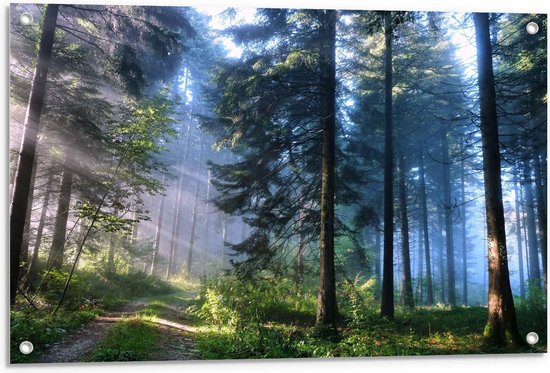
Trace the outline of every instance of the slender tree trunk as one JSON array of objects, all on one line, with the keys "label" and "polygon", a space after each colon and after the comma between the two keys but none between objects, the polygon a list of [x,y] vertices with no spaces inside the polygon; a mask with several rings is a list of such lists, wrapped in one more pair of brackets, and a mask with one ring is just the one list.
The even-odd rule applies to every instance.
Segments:
[{"label": "slender tree trunk", "polygon": [[23,139],[19,155],[11,204],[10,215],[10,306],[15,303],[19,279],[21,250],[28,202],[30,191],[32,168],[35,156],[40,121],[46,90],[47,76],[52,53],[59,4],[50,4],[46,7],[39,47],[38,56],[32,84],[24,126]]},{"label": "slender tree trunk", "polygon": [[[303,209],[300,209],[299,215],[298,232],[298,248],[296,260],[295,273],[295,281],[298,286],[303,284],[304,276],[304,262],[305,246],[306,242],[305,241],[305,237],[302,230],[303,228],[303,220],[305,216]],[[303,198],[302,201],[303,204]]]},{"label": "slender tree trunk", "polygon": [[394,296],[393,291],[394,287],[393,260],[393,143],[392,139],[393,135],[392,104],[392,43],[393,33],[391,12],[385,12],[385,21],[385,122],[384,175],[384,257],[381,308],[381,315],[390,318],[394,318]]},{"label": "slender tree trunk", "polygon": [[405,178],[404,163],[404,158],[402,154],[399,154],[398,161],[399,196],[401,216],[401,233],[402,257],[403,279],[402,277],[403,285],[403,304],[408,308],[414,308],[414,299],[413,295],[410,256],[409,230],[407,204],[407,194]]},{"label": "slender tree trunk", "polygon": [[60,270],[63,263],[64,249],[66,241],[66,230],[69,213],[73,175],[73,171],[66,166],[64,166],[59,197],[51,247],[48,260],[48,268],[52,267]]},{"label": "slender tree trunk", "polygon": [[228,220],[226,215],[224,215],[223,218],[222,238],[221,253],[221,269],[223,270],[225,266],[225,254],[226,256],[225,249],[226,245],[225,244],[227,241],[228,224]]},{"label": "slender tree trunk", "polygon": [[423,260],[424,250],[423,246],[422,237],[422,216],[420,211],[420,215],[418,217],[417,243],[417,257],[416,262],[417,268],[417,272],[416,276],[417,280],[416,297],[417,295],[417,304],[420,305],[424,303],[424,293],[423,264]]},{"label": "slender tree trunk", "polygon": [[[152,276],[154,275],[156,270],[156,266],[158,259],[160,246],[160,242],[162,234],[163,219],[165,202],[166,196],[162,193],[160,202],[158,222],[156,227],[153,253],[150,268],[149,275]],[[164,185],[165,181],[165,176],[164,173],[161,184]]]},{"label": "slender tree trunk", "polygon": [[523,241],[525,249],[525,261],[527,272],[527,279],[530,280],[531,278],[530,266],[529,251],[529,247],[527,229],[527,222],[526,213],[525,202],[522,185],[522,181],[520,178],[519,183],[519,193],[521,213],[522,218],[521,220],[521,224],[523,228],[523,237],[524,241]]},{"label": "slender tree trunk", "polygon": [[539,236],[541,251],[541,257],[543,273],[543,278],[545,289],[547,286],[547,223],[546,206],[544,200],[544,187],[542,181],[542,169],[540,159],[538,155],[535,155],[534,160],[534,165],[535,183],[537,199],[537,213],[539,229]]},{"label": "slender tree trunk", "polygon": [[209,227],[209,206],[210,192],[211,172],[212,171],[208,170],[207,181],[206,199],[205,210],[205,216],[204,220],[203,235],[204,239],[203,240],[203,269],[205,269],[207,265],[208,245],[209,231],[208,233]]},{"label": "slender tree trunk", "polygon": [[[180,160],[181,169],[179,175],[176,188],[177,192],[172,230],[169,263],[167,269],[166,276],[167,278],[171,276],[175,273],[175,268],[177,260],[179,240],[181,230],[180,228],[182,187],[185,174],[185,164],[186,164],[189,151],[191,134],[192,122],[191,115],[193,110],[190,110],[186,134],[187,139],[185,149],[183,160]],[[184,100],[187,99],[189,76],[189,69],[186,67],[184,89]],[[185,119],[186,113],[184,113],[184,121]],[[181,144],[184,141],[180,141]]]},{"label": "slender tree trunk", "polygon": [[424,157],[421,152],[420,159],[420,172],[419,176],[420,186],[420,199],[422,215],[422,222],[424,243],[426,264],[426,304],[429,306],[433,305],[434,299],[432,277],[431,264],[430,245],[428,223],[427,197],[426,193],[425,176]]},{"label": "slender tree trunk", "polygon": [[29,194],[26,210],[26,219],[24,228],[23,239],[21,246],[21,263],[27,265],[28,265],[29,250],[32,215],[32,211],[34,199],[34,193],[36,177],[37,168],[38,166],[37,161],[37,157],[35,157],[32,170],[31,177],[31,182],[29,188],[30,189]]},{"label": "slender tree trunk", "polygon": [[443,240],[444,218],[443,214],[439,210],[438,215],[438,269],[440,285],[440,300],[442,303],[446,303],[446,297],[445,274],[445,264],[444,251],[443,249],[444,245]]},{"label": "slender tree trunk", "polygon": [[107,271],[109,274],[113,274],[117,271],[116,270],[114,259],[115,255],[115,246],[116,244],[115,233],[111,231],[110,236],[109,249],[108,256]]},{"label": "slender tree trunk", "polygon": [[336,75],[335,71],[336,31],[336,20],[337,16],[335,10],[321,10],[319,13],[321,22],[319,31],[320,49],[321,90],[320,97],[321,102],[320,123],[322,131],[322,154],[321,199],[320,208],[321,212],[320,233],[320,272],[316,322],[318,327],[335,328],[338,311],[336,301],[334,254],[334,201],[335,195],[336,111]]},{"label": "slender tree trunk", "polygon": [[525,299],[525,280],[524,275],[523,252],[522,244],[521,221],[521,217],[519,208],[520,202],[520,198],[518,190],[518,180],[517,175],[514,179],[515,210],[516,224],[516,232],[517,242],[519,275],[520,289],[520,295],[522,299]]},{"label": "slender tree trunk", "polygon": [[449,305],[456,306],[455,272],[454,247],[452,213],[453,209],[451,201],[450,163],[448,142],[447,137],[447,132],[444,130],[442,139],[443,147],[443,188],[444,198],[445,220],[446,244],[447,274],[448,300]]},{"label": "slender tree trunk", "polygon": [[468,285],[467,244],[466,219],[466,205],[465,182],[465,175],[464,158],[461,161],[461,197],[462,201],[461,214],[462,248],[462,283],[463,287],[462,296],[462,304],[466,306],[468,303]]},{"label": "slender tree trunk", "polygon": [[41,213],[37,229],[36,238],[34,244],[33,252],[31,260],[29,265],[25,282],[25,287],[27,287],[33,283],[36,279],[38,271],[38,258],[39,250],[41,245],[42,237],[46,219],[53,180],[54,173],[50,170],[47,182],[43,199]]},{"label": "slender tree trunk", "polygon": [[375,229],[375,268],[376,284],[375,299],[380,299],[381,293],[381,284],[382,286],[381,279],[382,279],[381,266],[382,250],[380,233],[376,227]]},{"label": "slender tree trunk", "polygon": [[200,170],[202,161],[204,142],[201,137],[201,142],[200,147],[196,178],[194,192],[194,198],[192,214],[192,224],[190,238],[189,248],[187,262],[187,277],[190,278],[192,273],[192,265],[195,237],[196,228],[198,211],[199,193],[200,177]]},{"label": "slender tree trunk", "polygon": [[524,176],[525,206],[527,223],[527,227],[530,269],[530,285],[540,288],[541,279],[538,252],[538,243],[536,229],[536,225],[533,193],[531,179],[531,169],[529,160],[524,160]]},{"label": "slender tree trunk", "polygon": [[509,278],[504,213],[502,198],[501,173],[498,126],[497,121],[496,100],[492,60],[492,51],[489,33],[489,22],[487,13],[474,13],[474,20],[476,36],[480,106],[481,128],[484,172],[485,196],[487,226],[489,279],[488,320],[484,332],[484,337],[493,342],[504,345],[515,346],[524,344],[517,329],[514,303]]},{"label": "slender tree trunk", "polygon": [[[114,232],[110,232],[109,249],[108,254],[107,273],[112,274],[116,273],[115,259],[116,239],[116,233]],[[118,209],[115,209],[114,214],[116,217],[118,214]]]}]

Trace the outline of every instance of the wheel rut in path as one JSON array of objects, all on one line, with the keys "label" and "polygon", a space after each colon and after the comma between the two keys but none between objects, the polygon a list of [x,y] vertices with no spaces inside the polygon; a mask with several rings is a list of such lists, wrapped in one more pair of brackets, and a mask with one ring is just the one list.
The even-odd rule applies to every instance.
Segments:
[{"label": "wheel rut in path", "polygon": [[[54,344],[41,356],[37,359],[35,363],[50,363],[83,362],[114,325],[125,318],[135,315],[147,306],[147,300],[137,300],[126,305],[119,310],[99,317],[76,330],[69,333],[60,341]],[[161,331],[161,337],[159,341],[157,361],[176,360],[196,360],[200,358],[194,346],[194,341],[190,335],[196,331],[193,326],[171,320],[156,318],[151,323],[156,325]],[[174,314],[182,313],[181,309],[168,306]]]}]

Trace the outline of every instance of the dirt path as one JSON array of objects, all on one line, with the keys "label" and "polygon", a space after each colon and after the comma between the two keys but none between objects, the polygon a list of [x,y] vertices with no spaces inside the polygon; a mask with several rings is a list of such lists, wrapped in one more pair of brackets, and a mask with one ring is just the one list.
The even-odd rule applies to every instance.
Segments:
[{"label": "dirt path", "polygon": [[[79,329],[67,335],[59,342],[52,345],[36,362],[43,363],[82,362],[98,344],[103,338],[111,327],[124,318],[133,316],[146,307],[148,303],[147,299],[135,301],[126,305],[119,310],[97,318]],[[162,336],[159,342],[159,356],[154,360],[195,360],[200,358],[194,347],[194,342],[191,335],[195,332],[194,327],[185,323],[191,320],[183,312],[182,307],[170,306],[165,307],[168,312],[169,319],[161,318],[156,318],[152,321],[161,331]]]}]

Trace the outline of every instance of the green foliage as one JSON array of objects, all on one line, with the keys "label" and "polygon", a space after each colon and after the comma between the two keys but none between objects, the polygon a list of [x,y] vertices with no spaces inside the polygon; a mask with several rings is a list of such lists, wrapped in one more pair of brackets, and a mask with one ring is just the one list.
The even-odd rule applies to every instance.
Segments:
[{"label": "green foliage", "polygon": [[[97,309],[112,310],[133,299],[148,296],[171,293],[174,288],[167,283],[155,277],[149,276],[141,272],[135,272],[124,274],[112,273],[108,275],[102,275],[96,272],[82,271],[74,275],[64,305],[65,309],[72,310],[79,309],[84,310]],[[44,291],[40,294],[47,303],[54,304],[59,301],[68,273],[57,271],[51,271]]]},{"label": "green foliage", "polygon": [[237,278],[228,276],[207,281],[202,284],[200,298],[202,305],[196,312],[203,319],[219,327],[224,326],[232,330],[241,330],[249,328],[255,328],[264,322],[271,321],[284,321],[292,323],[314,322],[315,314],[315,297],[311,294],[301,294],[297,293],[294,285],[288,279],[262,279],[251,281],[247,281]]},{"label": "green foliage", "polygon": [[[202,326],[196,336],[197,348],[205,359],[328,357],[394,356],[413,355],[493,353],[507,352],[497,347],[483,344],[482,332],[486,322],[486,307],[450,307],[442,305],[426,308],[421,307],[412,311],[397,307],[394,321],[379,317],[379,305],[374,296],[376,286],[375,279],[363,281],[358,277],[353,283],[345,282],[341,284],[340,310],[345,322],[338,328],[339,338],[330,338],[319,335],[314,326],[315,304],[315,294],[300,294],[286,281],[261,280],[248,282],[231,277],[203,282],[196,314],[215,327]],[[537,327],[529,330],[545,330],[545,325],[529,325],[529,310],[520,304],[517,308],[521,329]],[[546,334],[535,348],[524,352],[546,350]],[[531,319],[544,324],[545,318],[537,314]],[[303,318],[293,317],[299,309]],[[534,301],[530,307],[537,307],[538,301]]]},{"label": "green foliage", "polygon": [[528,286],[528,297],[523,300],[519,298],[515,299],[515,304],[517,317],[518,327],[521,336],[525,336],[530,332],[535,331],[539,336],[539,342],[536,347],[547,344],[547,296],[545,291],[541,286],[531,282]]},{"label": "green foliage", "polygon": [[106,336],[94,350],[90,354],[88,361],[137,361],[152,360],[157,349],[157,342],[160,336],[160,332],[155,326],[150,324],[138,317],[134,317],[117,323],[108,331]]},{"label": "green foliage", "polygon": [[[52,315],[48,312],[41,311],[28,307],[20,307],[10,312],[10,359],[11,363],[24,363],[31,362],[56,341],[63,337],[66,333],[79,327],[83,324],[95,318],[99,311],[82,310],[84,311],[62,311]],[[28,355],[24,355],[19,352],[19,344],[24,341],[32,341],[34,348],[33,354]]]}]

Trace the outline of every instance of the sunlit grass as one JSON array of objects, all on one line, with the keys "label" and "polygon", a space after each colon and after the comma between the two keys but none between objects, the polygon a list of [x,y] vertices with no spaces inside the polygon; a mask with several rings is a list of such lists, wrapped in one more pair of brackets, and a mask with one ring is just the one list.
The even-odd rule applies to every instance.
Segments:
[{"label": "sunlit grass", "polygon": [[107,333],[100,343],[90,354],[87,361],[141,361],[152,360],[158,351],[158,341],[160,337],[160,332],[156,326],[150,322],[156,318],[152,317],[144,317],[135,316],[116,323]]}]

